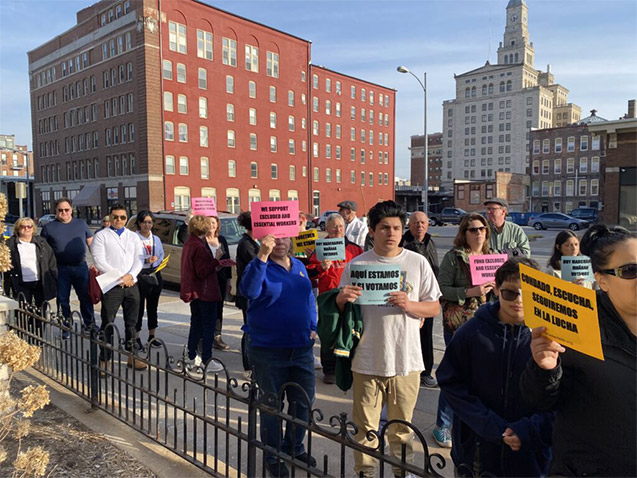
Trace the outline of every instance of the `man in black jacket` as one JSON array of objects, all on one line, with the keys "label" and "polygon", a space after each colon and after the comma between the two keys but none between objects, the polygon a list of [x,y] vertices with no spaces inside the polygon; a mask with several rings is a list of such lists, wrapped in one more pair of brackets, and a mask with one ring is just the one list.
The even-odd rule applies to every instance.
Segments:
[{"label": "man in black jacket", "polygon": [[[400,245],[405,248],[420,254],[424,256],[432,267],[435,276],[438,276],[439,269],[437,252],[435,244],[428,232],[429,220],[425,213],[419,211],[413,213],[410,217],[408,225],[409,230],[404,234]],[[433,331],[433,317],[425,318],[420,330],[422,354],[425,368],[421,375],[421,385],[431,388],[437,387],[437,381],[432,375],[432,371],[434,362],[432,329]]]}]

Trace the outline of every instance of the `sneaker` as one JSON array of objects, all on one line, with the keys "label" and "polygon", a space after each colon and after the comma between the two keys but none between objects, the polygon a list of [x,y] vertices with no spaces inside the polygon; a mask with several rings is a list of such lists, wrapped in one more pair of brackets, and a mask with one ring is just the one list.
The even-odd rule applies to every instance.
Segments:
[{"label": "sneaker", "polygon": [[435,441],[440,447],[447,448],[452,448],[452,440],[451,436],[450,429],[446,427],[439,427],[436,425],[432,432]]},{"label": "sneaker", "polygon": [[160,348],[162,345],[160,341],[158,340],[153,336],[149,336],[148,345],[153,348]]},{"label": "sneaker", "polygon": [[62,332],[61,336],[62,340],[68,340],[70,337],[70,331],[66,330],[62,330]]},{"label": "sneaker", "polygon": [[433,388],[437,387],[438,384],[436,379],[432,376],[423,374],[420,379],[420,385],[429,388]]},{"label": "sneaker", "polygon": [[127,367],[129,368],[133,368],[136,370],[143,370],[147,368],[147,364],[142,361],[137,359],[132,356],[129,356],[127,362]]},{"label": "sneaker", "polygon": [[318,370],[323,368],[321,363],[319,359],[316,357],[314,357],[314,369]]},{"label": "sneaker", "polygon": [[315,458],[310,455],[306,452],[303,453],[294,457],[294,458],[304,463],[305,464],[309,464],[310,467],[316,467],[317,462]]},{"label": "sneaker", "polygon": [[243,379],[248,380],[248,381],[252,379],[252,370],[244,370],[242,374]]},{"label": "sneaker", "polygon": [[91,332],[92,331],[94,331],[96,335],[99,331],[99,328],[94,324],[88,324],[90,325],[83,324],[81,328],[82,335],[89,336],[90,336]]},{"label": "sneaker", "polygon": [[214,359],[211,359],[207,362],[206,367],[206,372],[209,373],[217,373],[223,371],[224,371],[224,367],[221,363]]},{"label": "sneaker", "polygon": [[266,462],[266,468],[270,476],[277,478],[286,478],[290,476],[289,471],[286,465],[282,462],[274,462],[272,463]]},{"label": "sneaker", "polygon": [[335,375],[333,374],[324,374],[323,381],[326,384],[335,384]]},{"label": "sneaker", "polygon": [[214,349],[223,350],[229,350],[230,346],[223,341],[220,335],[214,338],[213,347]]},{"label": "sneaker", "polygon": [[135,349],[139,351],[143,350],[144,347],[142,343],[140,338],[138,336],[135,340]]},{"label": "sneaker", "polygon": [[193,358],[186,358],[184,363],[187,370],[193,370],[201,367],[202,365],[202,361],[200,356],[198,355],[197,355]]}]

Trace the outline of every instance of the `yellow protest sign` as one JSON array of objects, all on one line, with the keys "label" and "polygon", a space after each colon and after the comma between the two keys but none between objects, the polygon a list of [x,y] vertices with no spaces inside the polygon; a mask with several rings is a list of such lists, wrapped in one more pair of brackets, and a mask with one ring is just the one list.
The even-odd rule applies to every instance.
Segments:
[{"label": "yellow protest sign", "polygon": [[311,249],[313,251],[315,248],[315,242],[318,238],[318,232],[315,228],[301,233],[297,237],[293,238],[294,244],[294,254],[305,253],[307,249]]},{"label": "yellow protest sign", "polygon": [[156,273],[160,271],[166,267],[170,258],[170,254],[168,254],[163,260],[153,273]]},{"label": "yellow protest sign", "polygon": [[520,274],[525,322],[527,326],[534,328],[543,326],[547,329],[545,335],[564,346],[604,361],[601,342],[595,291],[577,285],[539,271],[520,263]]}]

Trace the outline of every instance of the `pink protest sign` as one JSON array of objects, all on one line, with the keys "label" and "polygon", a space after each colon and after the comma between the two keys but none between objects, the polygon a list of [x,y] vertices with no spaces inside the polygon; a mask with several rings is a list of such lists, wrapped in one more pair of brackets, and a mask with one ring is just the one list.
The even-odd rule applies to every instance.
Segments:
[{"label": "pink protest sign", "polygon": [[487,255],[469,255],[469,261],[472,281],[473,285],[480,285],[494,280],[496,271],[508,258],[508,254],[491,254]]},{"label": "pink protest sign", "polygon": [[252,217],[252,227],[254,238],[259,239],[271,234],[278,238],[289,237],[296,237],[299,233],[299,208],[298,201],[270,201],[266,202],[252,202],[250,206]]},{"label": "pink protest sign", "polygon": [[191,206],[193,215],[214,216],[218,216],[215,201],[213,197],[197,197],[191,199]]}]

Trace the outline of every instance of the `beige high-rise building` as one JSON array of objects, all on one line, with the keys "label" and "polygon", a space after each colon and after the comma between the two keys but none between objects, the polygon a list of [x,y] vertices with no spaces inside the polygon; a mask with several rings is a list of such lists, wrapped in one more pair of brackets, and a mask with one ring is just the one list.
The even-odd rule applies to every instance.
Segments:
[{"label": "beige high-rise building", "polygon": [[455,76],[456,86],[456,98],[443,102],[443,169],[442,184],[445,189],[453,189],[453,179],[477,179],[494,178],[496,171],[527,174],[529,145],[529,133],[532,128],[546,128],[577,122],[581,116],[581,108],[568,102],[568,90],[555,82],[549,66],[546,71],[536,70],[534,66],[535,51],[529,39],[528,24],[528,9],[525,0],[510,0],[506,8],[506,25],[503,41],[499,44],[497,64],[492,65],[488,60],[483,67]]}]

